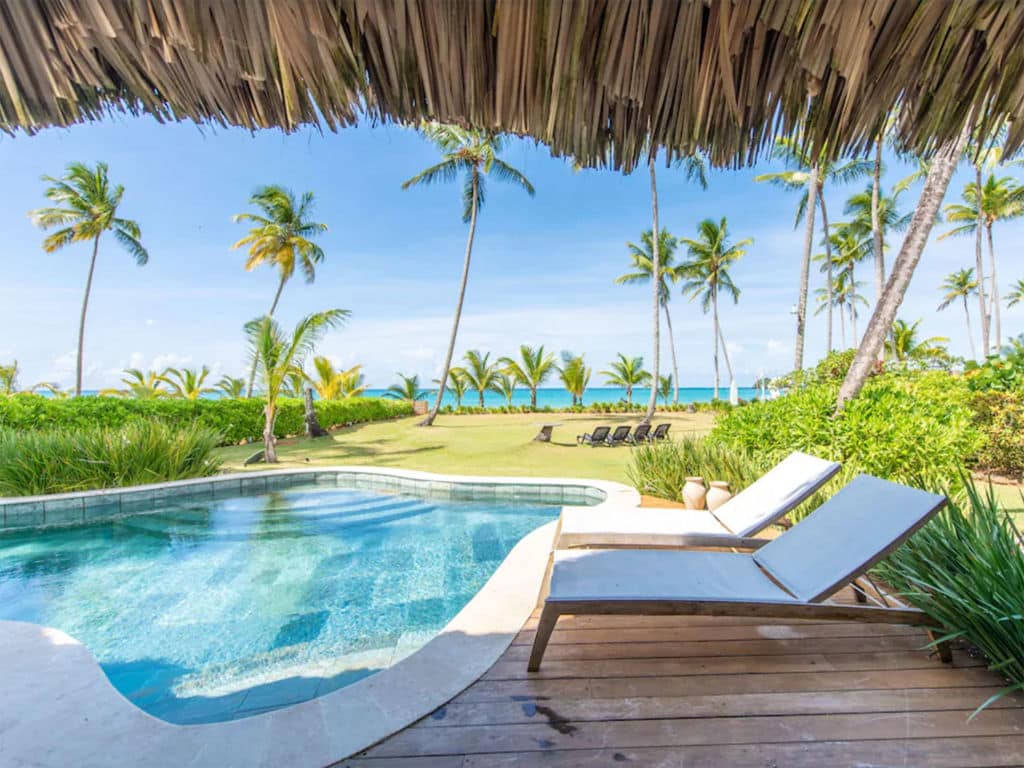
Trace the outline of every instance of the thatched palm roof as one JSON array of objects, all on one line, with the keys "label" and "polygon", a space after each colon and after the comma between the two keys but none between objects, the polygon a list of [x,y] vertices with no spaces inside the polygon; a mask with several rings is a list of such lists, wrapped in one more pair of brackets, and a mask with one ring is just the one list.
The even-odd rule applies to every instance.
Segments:
[{"label": "thatched palm roof", "polygon": [[[290,130],[310,122],[343,127],[363,116],[408,122],[429,118],[530,135],[587,165],[608,163],[629,169],[645,154],[647,138],[677,155],[701,149],[718,165],[750,162],[779,134],[803,129],[809,141],[838,153],[863,149],[889,114],[898,108],[900,137],[909,147],[924,154],[959,131],[974,108],[994,122],[1019,117],[1024,109],[1024,4],[967,0],[748,0],[696,2],[665,0],[89,0],[0,0],[0,128],[33,130],[96,118],[110,109],[149,112],[161,119],[190,119],[256,128],[275,127]],[[1014,121],[1007,136],[1011,151],[1024,140],[1024,121]]]}]

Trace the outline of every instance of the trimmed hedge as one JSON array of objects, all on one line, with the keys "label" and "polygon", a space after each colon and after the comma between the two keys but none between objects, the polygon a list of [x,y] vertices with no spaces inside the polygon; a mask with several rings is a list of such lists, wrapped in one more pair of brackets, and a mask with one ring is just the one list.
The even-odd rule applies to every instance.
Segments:
[{"label": "trimmed hedge", "polygon": [[[89,397],[57,399],[31,394],[21,394],[16,396],[0,398],[0,427],[17,431],[84,430],[99,428],[118,428],[137,421],[155,420],[177,428],[196,425],[208,428],[222,435],[222,445],[228,445],[261,438],[264,420],[262,399],[191,400],[175,399],[138,400],[107,397]],[[325,427],[354,423],[376,421],[411,415],[413,406],[409,402],[376,398],[351,398],[344,400],[316,401],[315,406],[320,423]],[[275,431],[278,437],[302,433],[304,428],[304,407],[301,399],[279,399],[279,413]]]}]

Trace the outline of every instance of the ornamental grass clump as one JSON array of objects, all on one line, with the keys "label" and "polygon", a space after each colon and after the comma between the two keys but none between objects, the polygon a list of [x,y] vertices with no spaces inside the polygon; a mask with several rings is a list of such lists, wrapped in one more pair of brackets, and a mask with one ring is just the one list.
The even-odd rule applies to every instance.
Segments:
[{"label": "ornamental grass clump", "polygon": [[944,639],[960,639],[974,646],[988,661],[990,667],[1008,679],[1007,687],[981,704],[979,711],[1003,695],[1024,687],[1024,539],[1013,520],[997,501],[992,486],[980,491],[968,478],[961,478],[964,487],[932,521],[876,568],[877,574],[903,598],[932,617],[947,630]]},{"label": "ornamental grass clump", "polygon": [[119,487],[209,476],[219,472],[220,462],[213,454],[222,437],[216,431],[197,425],[173,427],[157,421],[137,421],[118,428],[95,428],[72,431],[22,432],[0,429],[0,496],[37,495]]},{"label": "ornamental grass clump", "polygon": [[682,490],[688,476],[702,476],[707,482],[720,480],[729,482],[733,493],[742,490],[771,467],[765,461],[746,451],[729,449],[700,438],[686,436],[676,441],[671,440],[637,446],[632,451],[631,461],[627,469],[627,478],[642,493],[677,501],[682,501]]}]

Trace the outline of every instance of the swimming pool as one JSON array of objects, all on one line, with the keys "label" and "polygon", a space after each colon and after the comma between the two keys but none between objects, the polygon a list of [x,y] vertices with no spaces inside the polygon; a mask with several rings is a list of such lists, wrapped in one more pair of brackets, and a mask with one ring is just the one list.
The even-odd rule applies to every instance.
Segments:
[{"label": "swimming pool", "polygon": [[173,723],[214,722],[249,716],[320,696],[396,663],[435,636],[484,584],[520,537],[555,517],[565,501],[515,500],[470,501],[303,483],[272,492],[188,503],[155,501],[152,512],[67,528],[29,529],[0,534],[0,619],[27,621],[61,629],[84,643],[95,655],[113,685],[141,709]]}]

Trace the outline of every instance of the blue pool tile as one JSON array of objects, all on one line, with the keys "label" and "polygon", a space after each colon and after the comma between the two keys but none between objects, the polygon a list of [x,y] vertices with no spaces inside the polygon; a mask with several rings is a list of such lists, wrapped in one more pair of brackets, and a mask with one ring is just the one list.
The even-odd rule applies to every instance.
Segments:
[{"label": "blue pool tile", "polygon": [[6,505],[3,510],[3,523],[6,528],[34,527],[42,525],[44,520],[43,502],[26,502],[24,503],[15,503]]},{"label": "blue pool tile", "polygon": [[280,628],[272,644],[272,649],[303,643],[309,643],[315,640],[323,629],[330,615],[329,611],[317,611],[296,616]]},{"label": "blue pool tile", "polygon": [[84,505],[81,497],[75,498],[46,500],[43,505],[44,509],[44,525],[74,525],[82,522]]}]

